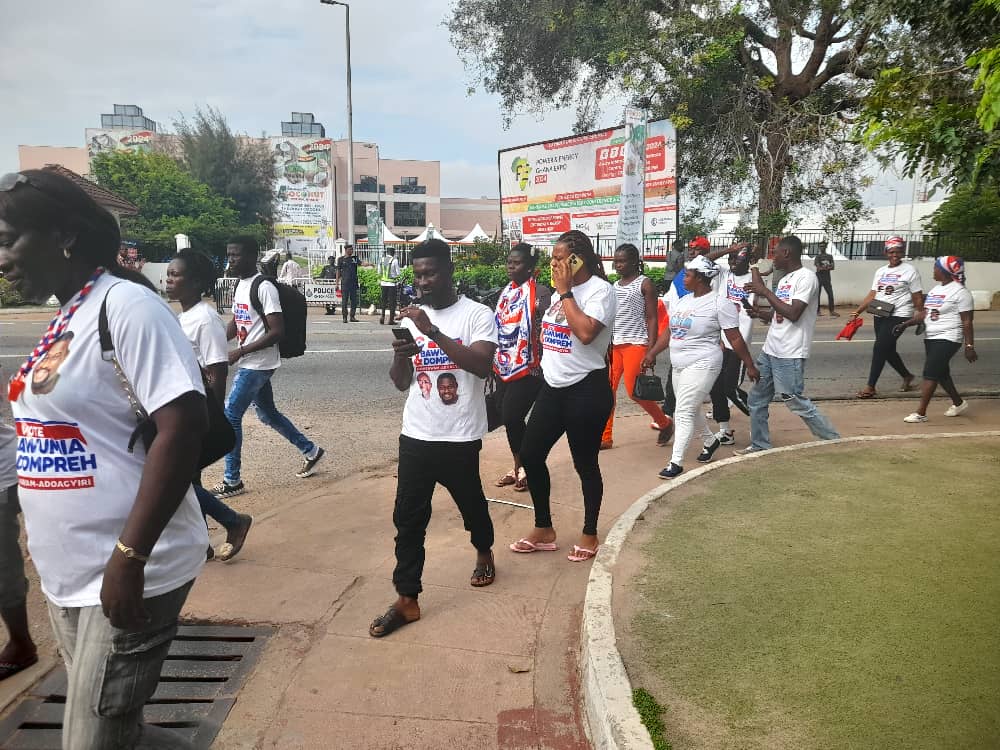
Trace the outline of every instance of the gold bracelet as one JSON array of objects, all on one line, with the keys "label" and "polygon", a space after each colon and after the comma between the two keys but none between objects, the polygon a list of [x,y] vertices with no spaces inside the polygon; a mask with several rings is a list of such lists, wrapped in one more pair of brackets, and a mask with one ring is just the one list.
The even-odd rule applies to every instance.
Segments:
[{"label": "gold bracelet", "polygon": [[134,560],[143,563],[148,562],[149,556],[138,553],[134,548],[124,545],[120,539],[116,541],[116,549],[120,551],[127,559]]}]

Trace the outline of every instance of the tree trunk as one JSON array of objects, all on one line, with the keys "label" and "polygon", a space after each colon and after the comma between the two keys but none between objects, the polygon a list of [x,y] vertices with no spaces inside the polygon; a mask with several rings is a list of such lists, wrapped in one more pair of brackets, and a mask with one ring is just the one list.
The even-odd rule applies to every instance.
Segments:
[{"label": "tree trunk", "polygon": [[772,130],[765,133],[764,149],[758,149],[756,160],[756,167],[759,183],[758,218],[758,229],[763,233],[769,235],[778,235],[783,231],[787,223],[787,217],[783,210],[782,190],[784,179],[791,164],[788,141],[786,134]]}]

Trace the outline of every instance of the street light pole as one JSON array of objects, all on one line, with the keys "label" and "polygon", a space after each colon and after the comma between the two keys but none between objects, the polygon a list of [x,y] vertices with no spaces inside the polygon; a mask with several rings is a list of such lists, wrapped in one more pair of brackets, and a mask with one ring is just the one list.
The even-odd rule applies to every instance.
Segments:
[{"label": "street light pole", "polygon": [[320,0],[321,4],[344,6],[346,13],[345,21],[346,37],[346,71],[347,93],[348,152],[347,167],[348,195],[348,207],[347,243],[353,245],[355,237],[354,232],[354,160],[353,137],[353,115],[351,77],[351,47],[350,24],[350,7],[347,3],[336,0]]},{"label": "street light pole", "polygon": [[892,189],[891,192],[893,192],[894,200],[893,204],[892,223],[892,230],[895,231],[896,227],[896,216],[898,193],[898,189]]}]

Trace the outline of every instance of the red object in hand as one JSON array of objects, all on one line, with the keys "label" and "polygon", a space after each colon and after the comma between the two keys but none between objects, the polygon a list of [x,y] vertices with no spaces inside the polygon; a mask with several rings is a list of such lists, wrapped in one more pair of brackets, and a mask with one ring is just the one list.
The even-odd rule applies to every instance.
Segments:
[{"label": "red object in hand", "polygon": [[836,340],[844,339],[851,340],[853,336],[863,324],[863,319],[859,316],[847,322],[842,329],[836,336]]}]

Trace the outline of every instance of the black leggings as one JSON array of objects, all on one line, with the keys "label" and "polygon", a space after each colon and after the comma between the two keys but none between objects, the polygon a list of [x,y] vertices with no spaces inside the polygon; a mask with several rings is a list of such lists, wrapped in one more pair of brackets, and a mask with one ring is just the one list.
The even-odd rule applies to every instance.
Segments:
[{"label": "black leggings", "polygon": [[612,409],[613,401],[607,369],[603,368],[589,373],[582,381],[564,388],[554,388],[546,383],[541,388],[530,416],[521,447],[520,458],[525,469],[535,511],[535,527],[540,528],[552,528],[550,506],[551,480],[546,461],[552,448],[562,435],[566,434],[575,469],[580,478],[585,510],[583,535],[596,535],[598,518],[603,495],[603,481],[598,462],[602,433]]},{"label": "black leggings", "polygon": [[875,332],[875,340],[869,377],[867,383],[870,388],[874,389],[887,362],[902,378],[912,377],[912,373],[906,367],[896,349],[899,336],[893,333],[893,327],[905,322],[906,318],[898,317],[880,317],[876,316],[873,321]]},{"label": "black leggings", "polygon": [[526,418],[540,391],[543,381],[540,377],[529,375],[516,380],[505,382],[499,380],[499,387],[502,392],[501,401],[501,417],[505,428],[509,446],[513,455],[519,455],[526,429]]},{"label": "black leggings", "polygon": [[725,349],[723,353],[723,363],[722,368],[710,392],[713,418],[716,422],[726,422],[730,420],[731,412],[729,406],[730,400],[743,413],[749,417],[749,409],[747,401],[747,393],[740,386],[745,375],[745,368],[742,361],[732,349]]}]

